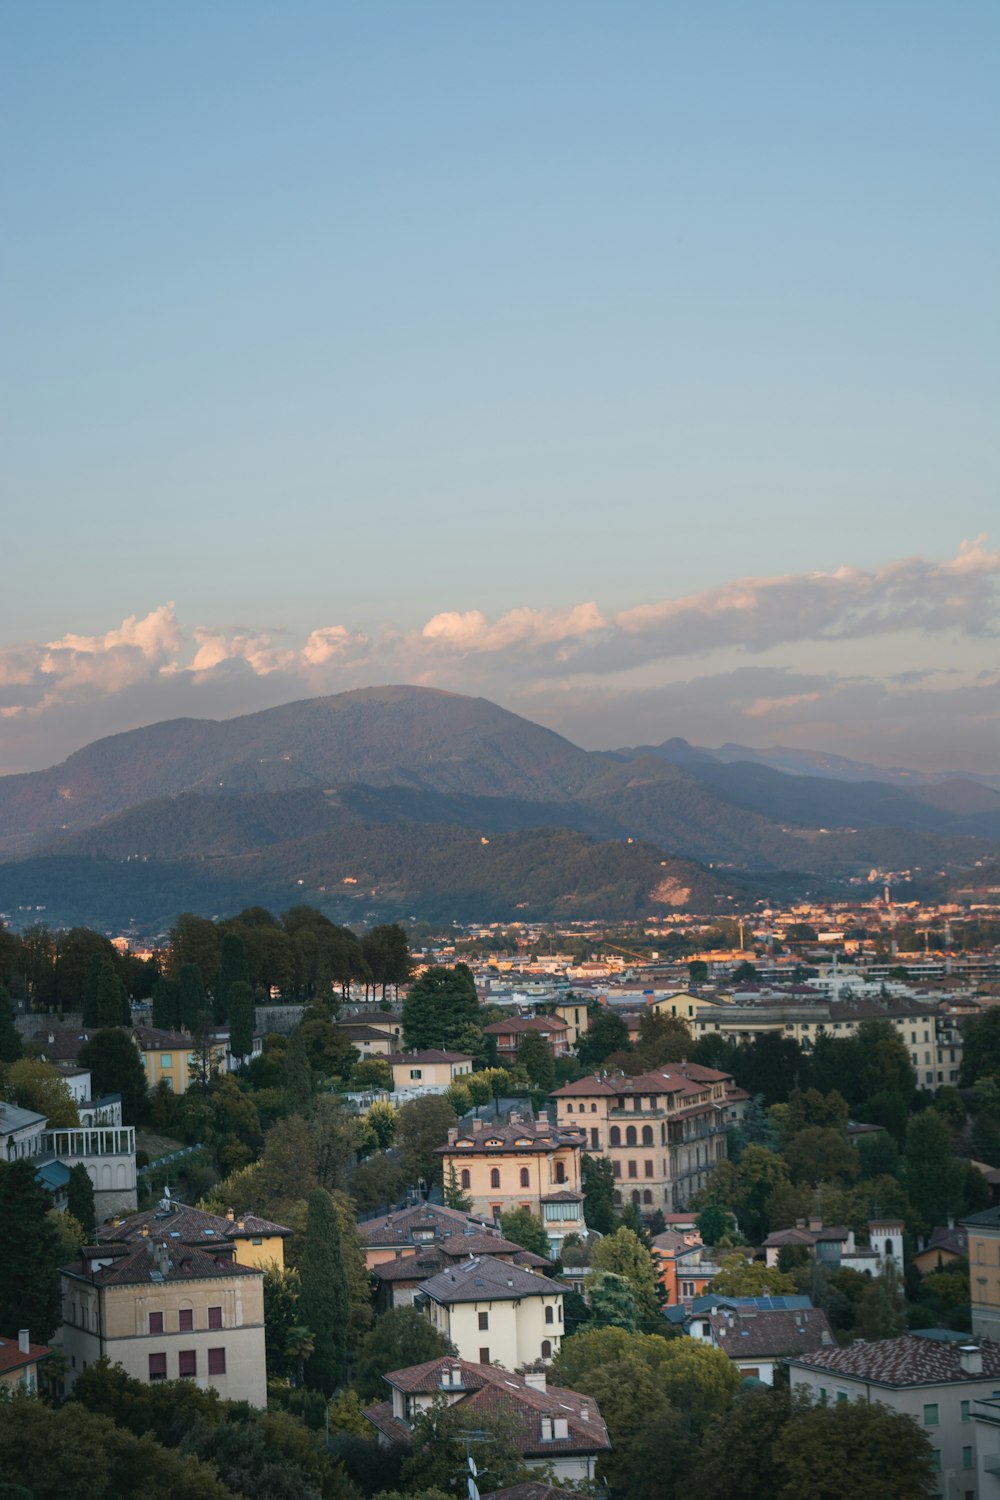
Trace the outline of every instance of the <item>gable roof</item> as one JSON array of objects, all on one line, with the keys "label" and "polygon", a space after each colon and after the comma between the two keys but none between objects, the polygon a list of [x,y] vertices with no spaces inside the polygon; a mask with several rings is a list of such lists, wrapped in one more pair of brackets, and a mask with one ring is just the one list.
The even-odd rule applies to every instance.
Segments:
[{"label": "gable roof", "polygon": [[263,1277],[263,1268],[243,1266],[227,1256],[210,1254],[193,1247],[151,1237],[134,1246],[104,1243],[98,1246],[83,1246],[81,1260],[61,1268],[61,1274],[99,1286],[164,1284],[182,1281],[252,1276]]},{"label": "gable roof", "polygon": [[[816,1369],[897,1389],[912,1386],[964,1382],[977,1379],[996,1379],[1000,1374],[1000,1344],[987,1339],[978,1339],[982,1357],[982,1376],[971,1375],[962,1368],[958,1346],[908,1334],[895,1338],[812,1352],[790,1361],[798,1367]],[[970,1334],[969,1344],[976,1342]]]},{"label": "gable roof", "polygon": [[40,1361],[52,1353],[52,1349],[45,1345],[29,1343],[27,1352],[21,1351],[18,1339],[0,1338],[0,1375],[7,1374]]},{"label": "gable roof", "polygon": [[466,1054],[436,1049],[427,1049],[408,1053],[394,1052],[388,1054],[387,1061],[392,1065],[399,1065],[411,1063],[449,1063],[472,1062],[471,1054]]},{"label": "gable roof", "polygon": [[717,1347],[733,1360],[782,1356],[800,1352],[806,1353],[835,1345],[835,1339],[825,1313],[821,1309],[807,1308],[794,1310],[768,1310],[746,1309],[716,1311],[709,1314],[709,1324]]},{"label": "gable roof", "polygon": [[130,1243],[150,1236],[208,1250],[215,1244],[256,1237],[288,1237],[292,1229],[252,1214],[236,1215],[233,1220],[182,1203],[178,1200],[170,1200],[167,1207],[162,1200],[158,1205],[120,1219],[117,1224],[111,1221],[97,1227],[96,1236],[98,1242]]},{"label": "gable roof", "polygon": [[435,1239],[476,1234],[489,1229],[491,1221],[483,1217],[427,1202],[417,1204],[407,1209],[391,1212],[358,1225],[358,1232],[368,1248],[392,1247],[414,1243],[430,1243],[428,1239],[421,1240],[414,1237],[432,1230]]},{"label": "gable roof", "polygon": [[584,1132],[567,1127],[559,1127],[528,1121],[500,1125],[494,1122],[483,1122],[482,1129],[477,1132],[458,1129],[455,1141],[436,1149],[438,1154],[456,1155],[485,1154],[523,1151],[551,1153],[565,1147],[577,1148],[586,1145]]},{"label": "gable roof", "polygon": [[496,1301],[514,1301],[529,1297],[541,1297],[564,1293],[569,1290],[564,1284],[548,1277],[532,1273],[488,1255],[482,1255],[459,1263],[432,1276],[420,1285],[419,1291],[443,1306],[465,1302]]}]

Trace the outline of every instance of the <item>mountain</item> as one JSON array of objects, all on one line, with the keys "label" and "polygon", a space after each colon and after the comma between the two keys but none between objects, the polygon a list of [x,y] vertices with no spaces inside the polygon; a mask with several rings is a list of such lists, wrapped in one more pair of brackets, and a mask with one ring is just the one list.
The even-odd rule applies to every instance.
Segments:
[{"label": "mountain", "polygon": [[958,778],[902,783],[782,771],[755,760],[728,759],[680,740],[610,752],[591,752],[488,701],[416,687],[388,687],[308,700],[227,721],[175,720],[100,740],[51,770],[0,778],[0,909],[45,908],[48,921],[161,923],[186,906],[213,914],[252,902],[280,906],[310,899],[346,921],[382,914],[508,919],[516,914],[624,917],[680,907],[708,911],[750,893],[843,881],[875,868],[962,871],[1000,854],[1000,793],[981,782]]}]

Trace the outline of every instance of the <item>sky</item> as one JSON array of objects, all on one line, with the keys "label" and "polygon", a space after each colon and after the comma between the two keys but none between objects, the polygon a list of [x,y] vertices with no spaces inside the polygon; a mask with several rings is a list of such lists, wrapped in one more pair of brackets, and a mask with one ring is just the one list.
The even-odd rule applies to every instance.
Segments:
[{"label": "sky", "polygon": [[665,740],[805,745],[890,764],[1000,772],[1000,453],[995,432],[1000,400],[1000,11],[991,0],[820,5],[567,0],[506,4],[183,0],[155,8],[114,0],[50,0],[8,10],[2,58],[0,341],[3,423],[0,625],[0,773],[50,765],[92,739],[171,716],[222,717],[370,683],[412,681],[488,697],[593,747]]}]

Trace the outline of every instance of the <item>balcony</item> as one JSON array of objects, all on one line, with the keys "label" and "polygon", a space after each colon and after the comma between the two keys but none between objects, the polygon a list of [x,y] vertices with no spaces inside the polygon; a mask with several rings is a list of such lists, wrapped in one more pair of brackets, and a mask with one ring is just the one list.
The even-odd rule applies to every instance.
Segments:
[{"label": "balcony", "polygon": [[633,1108],[613,1107],[608,1110],[608,1117],[613,1119],[632,1118],[661,1118],[665,1116],[667,1111],[661,1108]]}]

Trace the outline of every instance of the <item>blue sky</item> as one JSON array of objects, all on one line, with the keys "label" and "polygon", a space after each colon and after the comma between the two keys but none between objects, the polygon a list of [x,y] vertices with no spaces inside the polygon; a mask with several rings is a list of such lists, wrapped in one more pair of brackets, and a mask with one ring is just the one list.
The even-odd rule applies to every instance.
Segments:
[{"label": "blue sky", "polygon": [[[960,570],[960,623],[895,614],[868,632],[841,619],[799,639],[799,594],[779,590],[786,617],[765,646],[735,638],[618,660],[608,623],[638,606],[711,596],[741,580],[808,579],[846,568],[874,577],[909,558],[944,568],[963,542],[997,527],[999,12],[993,3],[703,4],[183,3],[159,7],[51,1],[7,14],[0,85],[5,93],[3,299],[5,583],[0,609],[0,770],[44,764],[100,733],[184,711],[216,715],[403,674],[496,698],[593,744],[657,734],[819,744],[884,760],[926,724],[925,759],[955,754],[983,768],[999,738],[994,566]],[[451,628],[450,656],[412,652],[430,620],[532,613],[549,647],[577,636],[537,622],[594,602],[585,634],[603,640],[598,670],[494,638],[484,666],[477,627]],[[976,687],[974,707],[949,713],[958,739],[940,738],[941,693]],[[760,695],[736,695],[724,684],[745,670],[787,674]],[[340,628],[353,646],[310,660],[311,634]],[[921,672],[902,705],[892,679]],[[127,618],[154,623],[129,637]]]}]

